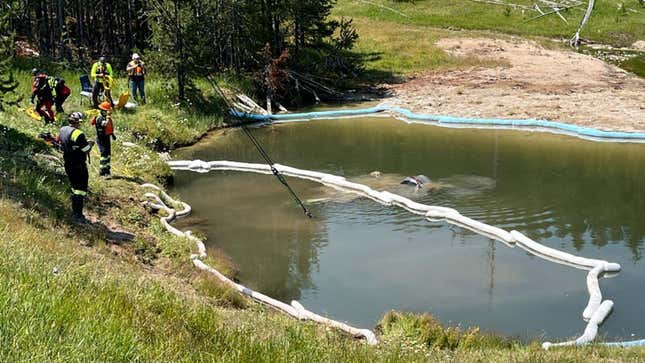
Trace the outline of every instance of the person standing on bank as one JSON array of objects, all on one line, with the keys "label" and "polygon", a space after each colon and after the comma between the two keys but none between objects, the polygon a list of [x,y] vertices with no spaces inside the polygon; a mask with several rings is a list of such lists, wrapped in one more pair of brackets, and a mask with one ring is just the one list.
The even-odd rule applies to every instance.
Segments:
[{"label": "person standing on bank", "polygon": [[114,103],[111,97],[111,91],[113,72],[111,65],[106,62],[106,58],[102,55],[98,61],[93,64],[90,73],[91,78],[95,81],[92,93],[92,100],[95,108],[99,106],[98,96],[100,92],[104,92],[106,98],[112,106]]},{"label": "person standing on bank", "polygon": [[114,134],[114,128],[111,114],[112,106],[107,100],[99,105],[100,114],[94,117],[91,122],[96,128],[97,136],[96,140],[100,151],[100,165],[99,176],[104,176],[109,177],[111,173],[111,140],[117,138]]},{"label": "person standing on bank", "polygon": [[72,216],[73,222],[77,224],[81,224],[88,223],[83,214],[84,200],[88,191],[88,169],[86,163],[87,157],[95,141],[88,141],[84,133],[79,129],[80,123],[83,118],[83,114],[79,112],[73,112],[68,118],[69,126],[65,126],[60,129],[58,137],[63,153],[65,171],[70,181],[72,194],[71,196]]},{"label": "person standing on bank", "polygon": [[137,53],[132,53],[132,61],[129,62],[126,68],[129,78],[131,88],[131,92],[134,99],[138,101],[137,94],[137,89],[141,100],[144,105],[146,101],[144,85],[144,80],[147,70],[145,64]]}]

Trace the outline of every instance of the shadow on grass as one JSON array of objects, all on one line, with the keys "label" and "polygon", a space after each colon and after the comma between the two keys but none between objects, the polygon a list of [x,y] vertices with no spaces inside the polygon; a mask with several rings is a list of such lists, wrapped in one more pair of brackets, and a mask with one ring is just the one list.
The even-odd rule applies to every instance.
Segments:
[{"label": "shadow on grass", "polygon": [[[35,139],[29,135],[0,124],[0,196],[14,201],[26,210],[36,211],[38,215],[52,219],[55,224],[71,224],[80,237],[95,241],[102,240],[115,244],[130,242],[134,239],[136,235],[108,226],[99,220],[88,225],[73,225],[70,216],[70,197],[68,180],[66,175],[58,171],[56,167],[47,164],[47,160],[41,161],[36,155],[49,154],[49,148],[45,143]],[[34,218],[29,222],[40,228],[46,228],[39,218]],[[121,177],[115,177],[129,181],[140,182],[137,178]]]},{"label": "shadow on grass", "polygon": [[[405,82],[405,77],[388,70],[376,69],[364,69],[358,78],[358,81],[365,84],[375,84],[380,83],[399,84]],[[383,52],[364,52],[357,55],[361,60],[361,64],[366,64],[382,60],[383,56]]]},{"label": "shadow on grass", "polygon": [[67,195],[66,176],[34,159],[33,155],[39,153],[48,153],[48,147],[45,143],[12,128],[0,124],[0,169],[2,173],[0,179],[0,185],[4,197],[14,200],[26,208],[35,210],[42,214],[61,221],[67,213],[68,203],[62,203],[67,200],[62,197]]},{"label": "shadow on grass", "polygon": [[138,184],[142,184],[146,182],[146,181],[139,177],[133,177],[121,175],[114,175],[114,173],[111,177],[111,179],[116,180],[122,180]]},{"label": "shadow on grass", "polygon": [[126,231],[114,229],[108,226],[100,221],[96,221],[86,225],[96,231],[100,238],[105,240],[106,242],[117,245],[121,245],[125,243],[131,242],[135,239],[136,235],[133,234]]}]

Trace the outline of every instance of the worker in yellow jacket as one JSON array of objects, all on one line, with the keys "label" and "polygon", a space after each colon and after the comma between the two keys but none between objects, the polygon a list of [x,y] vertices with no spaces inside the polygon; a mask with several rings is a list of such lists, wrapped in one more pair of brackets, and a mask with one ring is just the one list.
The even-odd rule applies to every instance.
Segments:
[{"label": "worker in yellow jacket", "polygon": [[110,93],[113,81],[113,71],[111,66],[108,62],[107,64],[105,56],[101,56],[98,61],[92,65],[90,76],[95,83],[93,88],[92,97],[93,104],[96,109],[99,105],[98,95],[102,92],[104,92],[106,98],[113,106],[114,103],[111,97],[111,93]]}]

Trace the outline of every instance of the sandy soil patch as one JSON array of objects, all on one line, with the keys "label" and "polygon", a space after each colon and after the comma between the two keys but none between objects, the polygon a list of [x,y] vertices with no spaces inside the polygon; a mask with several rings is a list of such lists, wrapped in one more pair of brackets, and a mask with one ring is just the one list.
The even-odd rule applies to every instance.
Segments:
[{"label": "sandy soil patch", "polygon": [[472,56],[500,61],[503,65],[493,68],[474,68],[463,70],[422,74],[402,84],[388,85],[394,96],[388,103],[405,107],[417,112],[467,117],[524,119],[533,118],[564,122],[607,130],[645,131],[645,81],[619,68],[592,57],[571,51],[546,49],[534,42],[523,40],[499,40],[483,38],[452,38],[440,40],[437,45],[454,56],[463,57]]},{"label": "sandy soil patch", "polygon": [[632,44],[631,48],[638,50],[645,51],[645,40],[639,40]]}]

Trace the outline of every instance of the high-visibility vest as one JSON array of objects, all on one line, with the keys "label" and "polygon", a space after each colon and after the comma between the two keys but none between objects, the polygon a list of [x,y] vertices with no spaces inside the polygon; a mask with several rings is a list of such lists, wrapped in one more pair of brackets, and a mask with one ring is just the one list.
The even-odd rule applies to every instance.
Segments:
[{"label": "high-visibility vest", "polygon": [[139,61],[138,63],[134,60],[130,62],[129,63],[127,68],[129,69],[128,74],[130,76],[144,76],[145,74],[145,65],[143,61]]},{"label": "high-visibility vest", "polygon": [[86,157],[86,152],[90,150],[90,146],[85,137],[80,138],[85,134],[80,130],[71,126],[65,126],[60,129],[58,137],[60,141],[64,156],[65,161],[83,163],[84,165]]},{"label": "high-visibility vest", "polygon": [[66,93],[66,88],[69,92],[69,88],[65,86],[65,82],[63,79],[56,77],[47,77],[48,83],[52,91],[52,95],[56,97],[59,92],[61,94],[58,96],[68,96],[69,94],[70,93]]},{"label": "high-visibility vest", "polygon": [[90,74],[91,78],[96,80],[96,82],[101,83],[103,83],[103,79],[96,76],[99,74],[106,76],[113,77],[113,73],[111,65],[109,63],[105,63],[101,64],[99,62],[95,62],[92,67]]},{"label": "high-visibility vest", "polygon": [[95,125],[97,131],[97,135],[102,134],[106,136],[111,136],[114,132],[114,128],[113,124],[112,117],[108,116],[104,117],[100,115],[93,118],[91,122],[92,125]]}]

